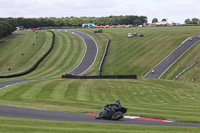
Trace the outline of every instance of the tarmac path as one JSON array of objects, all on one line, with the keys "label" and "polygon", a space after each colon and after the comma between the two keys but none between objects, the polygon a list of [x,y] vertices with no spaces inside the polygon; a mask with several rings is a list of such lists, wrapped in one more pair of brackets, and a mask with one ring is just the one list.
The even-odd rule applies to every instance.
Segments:
[{"label": "tarmac path", "polygon": [[61,121],[83,122],[102,123],[122,124],[126,124],[143,125],[148,125],[167,126],[181,126],[196,127],[200,127],[200,124],[186,123],[170,122],[166,122],[147,120],[141,120],[125,118],[117,121],[111,120],[95,119],[95,117],[91,115],[80,114],[70,113],[59,112],[51,111],[40,110],[24,108],[14,107],[8,106],[4,106],[0,105],[0,116],[9,117],[25,118],[32,119],[46,120]]},{"label": "tarmac path", "polygon": [[34,79],[25,79],[17,80],[3,81],[0,82],[0,89],[2,89],[9,86],[22,82],[33,80],[38,80],[43,79],[45,78],[36,78]]},{"label": "tarmac path", "polygon": [[191,37],[192,40],[190,40],[190,38],[184,41],[182,44],[173,51],[165,58],[159,63],[154,67],[154,72],[152,72],[152,70],[147,73],[144,77],[145,78],[151,78],[160,79],[163,74],[176,62],[179,58],[193,46],[198,42],[200,41],[200,38],[197,36],[193,37]]},{"label": "tarmac path", "polygon": [[[86,50],[84,56],[81,61],[80,64],[67,74],[78,75],[79,75],[85,72],[86,71],[92,66],[96,59],[98,52],[98,48],[97,44],[93,38],[89,35],[82,32],[77,31],[73,31],[67,30],[67,32],[71,32],[71,33],[79,35],[83,40],[86,46]],[[59,30],[62,31],[66,31],[64,30]]]}]

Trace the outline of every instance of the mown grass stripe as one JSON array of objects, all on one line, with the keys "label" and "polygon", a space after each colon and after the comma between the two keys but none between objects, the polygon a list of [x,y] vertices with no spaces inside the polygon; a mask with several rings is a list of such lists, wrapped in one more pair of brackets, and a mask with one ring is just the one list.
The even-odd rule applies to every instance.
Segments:
[{"label": "mown grass stripe", "polygon": [[51,96],[50,96],[52,93],[57,84],[56,85],[57,81],[53,81],[48,83],[42,88],[41,87],[41,91],[36,95],[36,98],[41,99],[50,99]]},{"label": "mown grass stripe", "polygon": [[182,121],[193,121],[192,117],[198,117],[194,120],[197,122],[200,122],[197,118],[200,118],[199,107],[199,92],[200,90],[196,88],[196,84],[192,84],[188,85],[188,83],[165,81],[167,80],[148,80],[150,79],[136,80],[96,80],[60,79],[44,79],[46,80],[31,81],[14,85],[0,91],[0,102],[5,104],[6,103],[10,105],[17,104],[17,105],[26,106],[30,107],[31,105],[36,108],[46,108],[52,110],[75,112],[99,112],[104,105],[115,102],[115,100],[121,100],[122,105],[128,108],[128,115],[136,115],[160,118],[164,118]]},{"label": "mown grass stripe", "polygon": [[21,94],[22,94],[30,87],[32,87],[27,85],[23,85],[21,86],[18,88],[17,87],[17,91],[13,90],[5,94],[3,94],[5,95],[1,97],[4,99],[17,100],[18,100],[22,99],[20,98]]},{"label": "mown grass stripe", "polygon": [[[35,34],[31,32],[22,32],[22,35],[10,41],[5,45],[2,45],[1,47],[1,51],[0,53],[3,55],[9,55],[9,57],[11,57],[6,59],[8,60],[4,61],[3,66],[0,67],[0,72],[3,67],[4,70],[4,67],[11,67],[13,72],[16,72],[22,69],[26,69],[27,66],[24,66],[34,55],[43,45],[46,40],[46,34],[42,32],[39,33],[39,38],[41,38],[42,39],[38,39],[38,44],[33,47],[32,42],[33,44]],[[8,52],[9,47],[12,47],[12,50],[11,48]],[[21,55],[21,53],[24,53],[24,56]],[[34,64],[32,61],[31,64]],[[6,53],[6,54],[4,53],[5,51]]]},{"label": "mown grass stripe", "polygon": [[[62,50],[66,48],[65,47],[63,44],[62,36],[56,36],[55,42],[56,40],[55,45],[56,43],[55,47],[55,51],[51,51],[53,52],[50,54],[55,56],[51,56],[50,60],[49,60],[46,62],[49,64],[45,66],[46,68],[47,69],[43,72],[48,73],[50,73],[53,68],[54,67],[48,68],[50,66],[57,66],[57,63],[60,57],[63,53],[64,51]],[[42,75],[45,75],[42,73],[37,76],[42,77]],[[50,62],[48,62],[48,61],[52,61]],[[58,51],[59,49],[59,53]]]}]

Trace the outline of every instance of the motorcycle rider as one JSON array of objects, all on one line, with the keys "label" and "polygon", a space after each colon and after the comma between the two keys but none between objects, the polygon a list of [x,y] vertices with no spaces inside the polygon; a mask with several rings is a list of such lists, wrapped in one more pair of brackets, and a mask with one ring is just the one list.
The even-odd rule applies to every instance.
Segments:
[{"label": "motorcycle rider", "polygon": [[116,110],[114,109],[118,109],[122,107],[120,103],[120,100],[115,100],[117,101],[113,104],[108,104],[102,108],[102,112],[103,112],[101,117],[105,117],[112,113],[114,111]]}]

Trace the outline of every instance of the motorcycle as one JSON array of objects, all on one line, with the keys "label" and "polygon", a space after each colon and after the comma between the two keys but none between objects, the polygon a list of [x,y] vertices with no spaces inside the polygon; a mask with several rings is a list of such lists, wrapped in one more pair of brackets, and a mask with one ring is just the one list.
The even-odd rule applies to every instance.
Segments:
[{"label": "motorcycle", "polygon": [[[98,119],[102,119],[100,118],[104,119],[117,120],[124,118],[123,114],[125,114],[127,112],[128,108],[120,107],[121,108],[116,108],[112,107],[114,108],[110,107],[110,108],[106,106],[104,108],[103,106],[102,112],[101,112],[96,115],[95,118]],[[106,111],[106,116],[105,113],[102,113],[105,111]]]}]

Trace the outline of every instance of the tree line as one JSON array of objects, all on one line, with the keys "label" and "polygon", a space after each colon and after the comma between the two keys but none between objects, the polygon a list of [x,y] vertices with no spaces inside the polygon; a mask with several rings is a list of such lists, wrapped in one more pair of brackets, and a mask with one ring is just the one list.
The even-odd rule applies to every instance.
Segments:
[{"label": "tree line", "polygon": [[[158,22],[158,19],[156,18],[155,17],[152,21],[152,23]],[[163,18],[162,21],[167,21],[167,19],[165,18]]]},{"label": "tree line", "polygon": [[1,19],[0,17],[0,37],[6,36],[12,34],[12,32],[16,30],[16,28],[18,25],[17,19],[11,18],[7,18]]},{"label": "tree line", "polygon": [[191,19],[186,19],[185,22],[185,24],[190,24],[197,25],[198,24],[199,26],[200,23],[199,22],[200,20],[197,18],[192,18],[194,19],[189,20]]},{"label": "tree line", "polygon": [[113,25],[124,24],[129,25],[127,24],[138,25],[142,25],[142,24],[147,22],[147,17],[145,16],[140,16],[128,15],[124,16],[120,15],[122,16],[117,16],[99,17],[73,17],[75,16],[68,17],[64,17],[60,18],[52,17],[46,18],[48,17],[42,18],[25,18],[21,17],[17,18],[0,18],[0,37],[8,35],[15,31],[17,26],[24,26],[24,28],[31,28],[56,26],[56,27],[65,26],[82,26],[82,24],[87,23],[92,23],[100,25],[109,25],[109,24]]},{"label": "tree line", "polygon": [[[25,18],[21,17],[17,18],[12,18],[16,20],[18,25],[25,26],[23,27],[28,28],[45,27],[50,26],[82,26],[82,24],[87,23],[92,23],[100,25],[105,25],[112,24],[110,25],[127,24],[125,25],[131,24],[136,25],[140,25],[147,22],[147,17],[145,16],[140,16],[128,15],[124,16],[120,15],[122,16],[117,16],[99,17],[72,17],[74,16],[69,17],[55,18],[57,17],[43,18]],[[0,20],[3,20],[5,18],[0,18]]]}]

